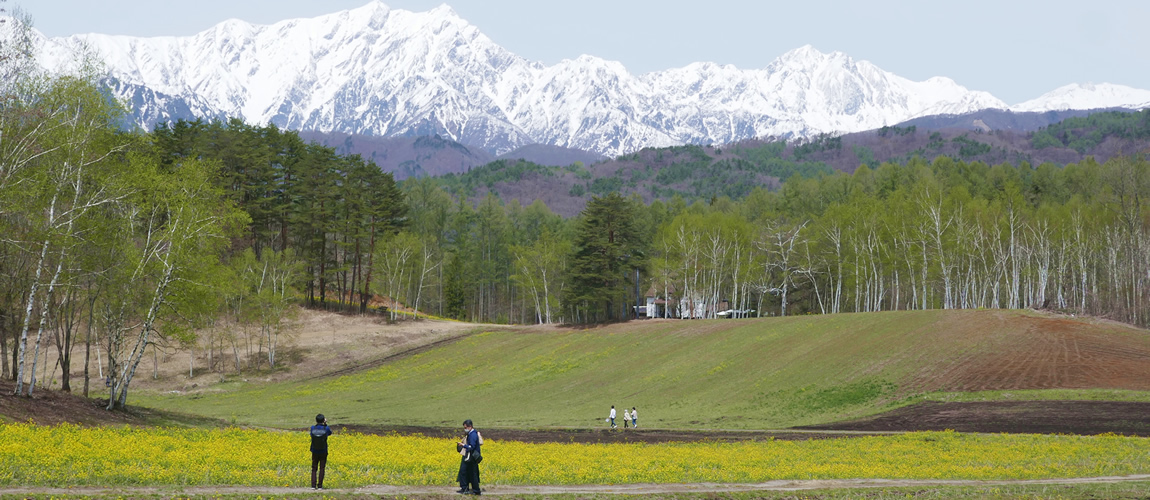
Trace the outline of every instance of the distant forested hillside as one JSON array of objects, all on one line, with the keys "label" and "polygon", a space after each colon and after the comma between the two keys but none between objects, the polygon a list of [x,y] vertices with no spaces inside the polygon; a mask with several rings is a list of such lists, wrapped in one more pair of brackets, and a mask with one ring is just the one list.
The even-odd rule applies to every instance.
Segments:
[{"label": "distant forested hillside", "polygon": [[1105,112],[1073,118],[1027,133],[999,130],[985,131],[980,127],[924,131],[913,125],[884,127],[877,130],[840,136],[821,136],[803,141],[752,140],[723,146],[695,145],[648,149],[590,165],[579,162],[563,167],[548,167],[525,161],[502,160],[473,168],[465,174],[450,174],[436,178],[434,182],[452,193],[462,193],[476,200],[490,192],[505,200],[517,199],[526,205],[538,199],[560,215],[571,216],[581,211],[589,198],[617,191],[627,195],[636,194],[646,202],[678,196],[690,201],[727,197],[740,200],[757,187],[776,189],[791,176],[810,178],[838,171],[852,173],[862,164],[874,169],[885,162],[904,164],[916,157],[930,162],[941,157],[984,164],[1034,167],[1047,163],[1057,166],[1080,162],[1089,156],[1102,163],[1112,157],[1142,154],[1150,150],[1150,110],[1139,112]]},{"label": "distant forested hillside", "polygon": [[[985,109],[958,115],[948,114],[932,115],[915,118],[896,125],[904,128],[912,126],[925,130],[982,128],[986,130],[1007,130],[1024,133],[1033,132],[1037,130],[1073,117],[1081,117],[1108,110],[1096,109],[1089,110],[1073,109],[1039,112],[1018,112],[1002,109]],[[1132,111],[1128,109],[1115,109],[1111,111]]]},{"label": "distant forested hillside", "polygon": [[1096,113],[1087,116],[1070,118],[1061,122],[1043,128],[1033,134],[1031,142],[1033,147],[1040,150],[1069,148],[1081,154],[1097,154],[1101,146],[1107,143],[1130,142],[1143,146],[1140,152],[1146,153],[1145,141],[1150,140],[1150,109],[1137,113],[1115,112]]}]

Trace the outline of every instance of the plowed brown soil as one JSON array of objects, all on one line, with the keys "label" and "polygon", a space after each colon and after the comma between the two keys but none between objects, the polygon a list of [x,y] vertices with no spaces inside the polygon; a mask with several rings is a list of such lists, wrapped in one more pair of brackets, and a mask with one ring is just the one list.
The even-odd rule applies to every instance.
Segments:
[{"label": "plowed brown soil", "polygon": [[[621,428],[614,431],[603,429],[532,429],[486,428],[481,430],[485,439],[534,443],[654,443],[707,441],[712,442],[727,442],[776,439],[789,441],[819,439],[827,439],[891,433],[890,431],[879,431],[875,432],[794,430],[692,430],[670,429],[640,429],[626,430]],[[459,430],[433,427],[343,425],[334,427],[338,431],[342,430],[369,434],[386,435],[390,434],[413,435],[448,438],[459,438]]]},{"label": "plowed brown soil", "polygon": [[1117,323],[1087,318],[1074,318],[1036,313],[986,312],[976,314],[956,314],[953,319],[965,323],[958,327],[944,328],[937,332],[940,345],[954,346],[957,351],[944,362],[926,365],[907,387],[925,392],[936,391],[960,391],[1100,388],[1150,391],[1150,338],[1145,331]]},{"label": "plowed brown soil", "polygon": [[995,401],[991,402],[926,402],[859,420],[821,425],[798,427],[807,430],[866,431],[870,432],[955,430],[961,432],[1063,434],[1093,435],[1107,433],[1137,436],[1150,436],[1150,402],[1078,401]]}]

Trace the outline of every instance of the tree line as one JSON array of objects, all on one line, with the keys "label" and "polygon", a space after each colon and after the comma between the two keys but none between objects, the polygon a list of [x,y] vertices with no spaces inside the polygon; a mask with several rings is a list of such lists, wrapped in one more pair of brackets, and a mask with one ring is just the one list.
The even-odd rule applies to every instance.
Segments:
[{"label": "tree line", "polygon": [[410,282],[408,296],[428,285],[444,293],[423,294],[425,307],[441,315],[476,321],[580,323],[633,318],[649,294],[668,303],[658,314],[691,317],[714,317],[723,310],[754,311],[756,315],[776,315],[951,308],[1043,308],[1101,316],[1147,326],[1150,212],[1144,202],[1150,194],[1150,168],[1144,157],[1118,157],[1101,164],[1090,159],[1070,165],[989,164],[941,157],[929,162],[919,159],[806,178],[794,175],[777,190],[756,189],[743,199],[717,198],[690,203],[680,197],[650,202],[613,193],[593,198],[579,217],[559,219],[538,201],[525,208],[514,200],[504,204],[489,194],[474,207],[462,196],[454,196],[431,179],[411,179],[402,186],[411,204],[411,224],[403,231],[437,243],[429,261],[439,272],[420,283]]}]

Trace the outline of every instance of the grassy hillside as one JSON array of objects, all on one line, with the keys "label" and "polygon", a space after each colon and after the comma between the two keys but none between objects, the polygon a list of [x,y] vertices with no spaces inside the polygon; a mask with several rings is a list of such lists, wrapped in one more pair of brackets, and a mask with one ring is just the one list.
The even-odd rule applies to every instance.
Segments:
[{"label": "grassy hillside", "polygon": [[610,406],[639,408],[640,426],[686,428],[777,428],[834,421],[878,412],[931,392],[1049,389],[1095,389],[1150,390],[1150,335],[1145,331],[1116,324],[1014,311],[925,311],[706,321],[646,321],[586,330],[543,329],[487,332],[376,368],[332,379],[264,384],[237,382],[218,392],[175,394],[134,394],[134,403],[262,425],[303,426],[319,411],[338,423],[454,426],[467,417],[488,426],[601,426]]}]

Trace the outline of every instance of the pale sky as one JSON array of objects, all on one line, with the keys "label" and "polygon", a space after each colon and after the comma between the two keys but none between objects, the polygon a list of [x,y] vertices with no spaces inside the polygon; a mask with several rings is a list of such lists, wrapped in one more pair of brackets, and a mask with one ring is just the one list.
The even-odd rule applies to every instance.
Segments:
[{"label": "pale sky", "polygon": [[[1010,104],[1017,104],[1069,83],[1112,83],[1150,90],[1150,0],[969,0],[959,1],[885,0],[854,1],[688,0],[392,0],[383,2],[395,9],[424,11],[445,3],[494,41],[519,56],[549,64],[586,54],[621,62],[633,75],[705,61],[759,69],[789,50],[808,44],[823,52],[839,51],[904,77],[919,81],[943,75],[970,89],[987,91]],[[232,17],[264,25],[291,18],[310,17],[365,5],[367,0],[0,0],[0,8],[20,7],[31,15],[36,27],[50,37],[90,32],[134,36],[191,35]]]}]

